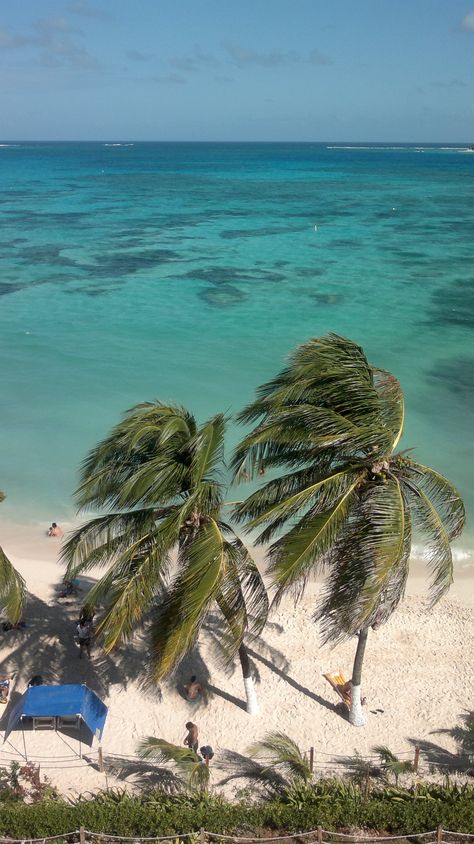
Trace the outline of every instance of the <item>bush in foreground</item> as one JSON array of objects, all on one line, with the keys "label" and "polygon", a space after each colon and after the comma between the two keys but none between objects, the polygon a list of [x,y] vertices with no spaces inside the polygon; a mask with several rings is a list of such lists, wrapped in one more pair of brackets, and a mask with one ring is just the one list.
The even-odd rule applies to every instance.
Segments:
[{"label": "bush in foreground", "polygon": [[438,826],[461,832],[471,832],[474,828],[474,787],[470,785],[459,786],[455,785],[442,786],[427,784],[411,789],[392,788],[374,789],[366,796],[353,784],[338,780],[319,781],[304,791],[290,793],[286,800],[253,804],[246,802],[231,803],[213,795],[165,795],[155,791],[135,797],[119,791],[106,792],[87,799],[82,797],[72,804],[56,799],[30,805],[5,803],[0,805],[0,835],[20,839],[53,835],[75,830],[82,826],[93,831],[126,836],[151,836],[170,835],[205,828],[216,833],[264,835],[270,832],[295,833],[321,827],[330,830],[345,830],[355,827],[397,834],[431,831]]}]

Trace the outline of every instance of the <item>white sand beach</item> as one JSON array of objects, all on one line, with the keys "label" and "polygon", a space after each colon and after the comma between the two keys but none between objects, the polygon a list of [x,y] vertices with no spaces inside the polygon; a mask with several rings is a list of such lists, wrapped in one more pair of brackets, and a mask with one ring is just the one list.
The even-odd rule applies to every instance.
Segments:
[{"label": "white sand beach", "polygon": [[[131,643],[108,657],[95,645],[91,660],[79,660],[74,635],[79,610],[92,578],[80,578],[84,590],[78,598],[56,599],[64,568],[57,561],[60,542],[46,537],[44,526],[24,528],[5,524],[1,530],[2,547],[26,580],[30,596],[25,618],[27,629],[0,633],[0,673],[15,673],[10,703],[1,714],[0,730],[4,730],[9,711],[33,674],[41,674],[45,683],[86,683],[108,704],[109,712],[102,743],[108,773],[101,773],[86,760],[97,760],[97,744],[79,760],[77,740],[47,731],[25,733],[27,754],[62,792],[70,794],[134,782],[143,765],[117,756],[134,757],[138,741],[149,734],[182,744],[187,720],[193,720],[199,727],[200,744],[212,744],[217,756],[222,748],[243,753],[249,744],[271,730],[282,730],[294,738],[304,750],[314,746],[316,765],[329,764],[332,755],[369,754],[373,745],[386,744],[395,752],[411,752],[417,743],[436,759],[437,746],[454,753],[456,747],[451,736],[436,731],[453,729],[473,704],[472,639],[474,627],[473,569],[468,562],[458,563],[455,582],[450,594],[434,610],[428,610],[423,596],[423,575],[415,561],[405,601],[388,624],[369,636],[364,668],[363,689],[367,699],[367,726],[359,729],[350,726],[335,709],[338,698],[321,674],[340,669],[349,678],[356,644],[355,639],[333,649],[320,646],[317,628],[311,618],[318,585],[313,583],[297,608],[288,600],[282,603],[259,640],[249,646],[256,673],[260,715],[251,717],[245,711],[243,684],[239,664],[230,675],[219,668],[212,654],[212,630],[203,632],[196,648],[180,668],[175,678],[158,689],[144,687],[147,665],[146,634],[137,635]],[[178,691],[193,672],[208,688],[209,702],[194,705],[184,700]],[[0,766],[24,753],[22,733],[16,730],[0,748]]]}]

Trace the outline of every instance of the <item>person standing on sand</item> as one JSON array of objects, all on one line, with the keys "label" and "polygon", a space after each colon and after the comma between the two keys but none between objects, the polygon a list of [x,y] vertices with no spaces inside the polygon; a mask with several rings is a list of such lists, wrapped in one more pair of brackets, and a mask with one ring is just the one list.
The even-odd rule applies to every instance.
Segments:
[{"label": "person standing on sand", "polygon": [[198,726],[191,722],[187,722],[185,726],[188,731],[188,733],[185,738],[184,743],[186,745],[196,753],[198,749],[199,744],[198,739]]},{"label": "person standing on sand", "polygon": [[80,621],[77,627],[77,633],[79,644],[80,649],[79,654],[79,658],[82,659],[83,654],[84,650],[90,660],[91,654],[90,649],[91,643],[92,631],[91,626],[91,622],[87,621]]}]

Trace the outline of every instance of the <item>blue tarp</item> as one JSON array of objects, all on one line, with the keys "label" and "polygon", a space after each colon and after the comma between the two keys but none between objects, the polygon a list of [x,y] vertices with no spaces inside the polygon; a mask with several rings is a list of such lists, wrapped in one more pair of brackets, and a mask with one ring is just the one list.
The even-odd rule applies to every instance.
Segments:
[{"label": "blue tarp", "polygon": [[65,685],[44,685],[31,687],[27,689],[13,709],[8,719],[4,741],[15,728],[22,718],[80,716],[91,733],[101,739],[108,709],[95,693],[84,684],[67,684]]}]

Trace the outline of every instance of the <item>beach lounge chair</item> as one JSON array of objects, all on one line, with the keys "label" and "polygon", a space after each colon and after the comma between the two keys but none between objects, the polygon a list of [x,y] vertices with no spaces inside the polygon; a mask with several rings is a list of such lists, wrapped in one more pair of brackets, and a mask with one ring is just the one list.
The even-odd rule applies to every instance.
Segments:
[{"label": "beach lounge chair", "polygon": [[340,671],[339,673],[326,673],[322,675],[329,683],[339,696],[348,709],[350,709],[352,700],[351,695],[351,689],[350,680],[349,682]]}]

